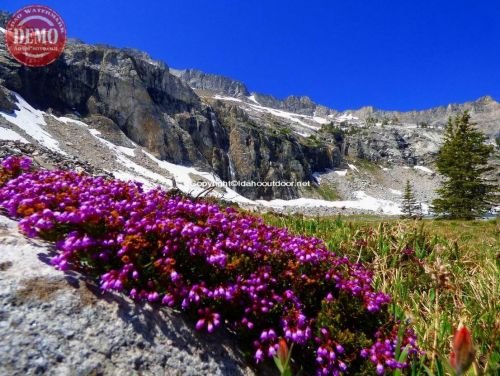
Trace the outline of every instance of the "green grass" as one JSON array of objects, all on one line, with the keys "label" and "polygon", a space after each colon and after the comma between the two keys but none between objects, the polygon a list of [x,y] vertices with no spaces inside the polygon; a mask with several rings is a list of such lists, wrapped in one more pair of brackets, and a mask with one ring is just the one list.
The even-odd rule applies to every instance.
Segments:
[{"label": "green grass", "polygon": [[319,186],[317,190],[322,199],[332,201],[339,200],[342,198],[341,197],[337,191],[332,187],[324,185],[325,186]]},{"label": "green grass", "polygon": [[309,185],[311,186],[302,187],[301,193],[304,194],[304,197],[318,198],[318,197],[324,200],[332,201],[341,200],[342,198],[336,188],[332,186],[326,185]]},{"label": "green grass", "polygon": [[366,171],[371,172],[377,171],[380,170],[380,169],[376,163],[365,159],[359,158],[352,162],[359,168]]},{"label": "green grass", "polygon": [[337,190],[333,187],[325,185],[320,185],[318,186],[310,187],[306,187],[306,192],[313,193],[315,193],[321,197],[321,199],[327,200],[330,201],[340,200],[341,198]]},{"label": "green grass", "polygon": [[[263,216],[267,223],[289,228],[291,232],[323,238],[330,250],[370,265],[374,272],[376,287],[393,296],[393,311],[400,317],[410,320],[418,335],[421,348],[426,352],[420,363],[413,365],[413,374],[447,375],[445,371],[454,329],[460,324],[466,325],[473,333],[476,351],[476,363],[469,375],[492,375],[499,371],[500,351],[500,295],[499,284],[500,248],[499,244],[500,220],[482,221],[436,221],[428,220],[418,221],[384,220],[371,216],[344,218],[313,218],[301,216],[282,216],[269,214]],[[412,249],[415,255],[407,256],[401,252],[406,248]]]}]

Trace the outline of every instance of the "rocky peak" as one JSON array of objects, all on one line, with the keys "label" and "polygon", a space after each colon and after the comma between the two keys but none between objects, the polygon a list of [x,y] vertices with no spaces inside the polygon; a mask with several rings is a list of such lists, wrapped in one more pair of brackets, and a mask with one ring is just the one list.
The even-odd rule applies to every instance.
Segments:
[{"label": "rocky peak", "polygon": [[289,96],[282,102],[287,110],[295,113],[311,115],[313,114],[317,106],[309,97],[305,96]]},{"label": "rocky peak", "polygon": [[[282,100],[278,99],[271,95],[262,94],[258,93],[252,93],[255,99],[264,106],[282,110],[299,114],[313,116],[316,110],[320,107],[307,96],[297,96],[291,95]],[[321,106],[321,111],[326,114],[330,112],[326,107]]]},{"label": "rocky peak", "polygon": [[487,95],[479,98],[475,101],[476,103],[487,104],[495,104],[499,103],[491,96]]},{"label": "rocky peak", "polygon": [[205,90],[213,92],[217,94],[225,95],[235,97],[244,97],[250,95],[247,88],[243,83],[220,75],[208,74],[198,70],[188,69],[184,70],[170,69],[170,73],[180,78],[184,81],[191,87],[195,89]]},{"label": "rocky peak", "polygon": [[477,112],[486,112],[499,111],[500,109],[500,103],[490,96],[484,96],[479,98],[475,101],[471,103],[471,110]]}]

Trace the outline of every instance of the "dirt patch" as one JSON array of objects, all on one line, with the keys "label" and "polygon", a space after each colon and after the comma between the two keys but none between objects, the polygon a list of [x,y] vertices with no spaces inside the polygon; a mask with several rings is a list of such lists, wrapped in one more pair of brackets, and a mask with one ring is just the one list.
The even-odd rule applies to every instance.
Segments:
[{"label": "dirt patch", "polygon": [[52,300],[59,290],[63,289],[68,286],[62,281],[53,280],[45,278],[38,277],[36,278],[30,279],[23,282],[23,287],[17,291],[16,296],[17,300],[23,302],[28,300],[35,299],[43,301],[48,301]]},{"label": "dirt patch", "polygon": [[37,300],[45,302],[48,302],[52,300],[60,293],[70,290],[71,293],[79,296],[79,302],[82,307],[84,306],[95,305],[99,299],[96,295],[93,286],[83,283],[79,281],[75,283],[69,283],[64,280],[55,280],[41,277],[37,277],[24,281],[22,287],[16,292],[16,299],[18,303],[23,303],[30,300]]}]

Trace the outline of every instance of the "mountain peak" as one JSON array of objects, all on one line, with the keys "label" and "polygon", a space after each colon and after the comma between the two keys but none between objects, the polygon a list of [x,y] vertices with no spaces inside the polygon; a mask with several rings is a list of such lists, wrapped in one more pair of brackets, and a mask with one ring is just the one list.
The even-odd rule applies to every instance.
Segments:
[{"label": "mountain peak", "polygon": [[489,95],[486,95],[479,98],[475,101],[476,103],[489,104],[498,103],[493,97]]},{"label": "mountain peak", "polygon": [[193,69],[184,69],[182,70],[170,68],[170,73],[182,79],[190,86],[195,89],[206,90],[211,91],[218,94],[227,95],[235,97],[249,96],[250,94],[245,84],[241,82],[224,76],[206,73]]}]

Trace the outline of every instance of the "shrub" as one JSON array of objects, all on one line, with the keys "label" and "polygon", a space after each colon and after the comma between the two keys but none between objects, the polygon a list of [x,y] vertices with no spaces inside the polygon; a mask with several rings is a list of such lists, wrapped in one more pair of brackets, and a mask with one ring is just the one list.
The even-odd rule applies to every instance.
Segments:
[{"label": "shrub", "polygon": [[332,252],[317,238],[291,235],[286,229],[265,225],[261,219],[239,212],[232,207],[222,208],[215,204],[171,195],[159,189],[144,191],[140,183],[126,182],[67,171],[39,171],[27,172],[14,160],[3,164],[2,176],[12,177],[0,189],[0,204],[10,216],[20,218],[20,229],[29,236],[38,236],[56,243],[57,254],[51,261],[60,271],[71,268],[98,279],[101,289],[119,291],[129,295],[134,300],[181,309],[194,318],[196,330],[211,332],[223,324],[236,333],[244,346],[252,349],[256,362],[277,355],[280,338],[294,345],[292,364],[294,368],[326,375],[350,374],[382,374],[387,370],[405,368],[409,360],[398,362],[403,346],[411,359],[419,355],[413,332],[394,321],[388,311],[389,296],[372,289],[372,273],[362,266]]}]

